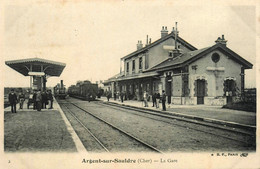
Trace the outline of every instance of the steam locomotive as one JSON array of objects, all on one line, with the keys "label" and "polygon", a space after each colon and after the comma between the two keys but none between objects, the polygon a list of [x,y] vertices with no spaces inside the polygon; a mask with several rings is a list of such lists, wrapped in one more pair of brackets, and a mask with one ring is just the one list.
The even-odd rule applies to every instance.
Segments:
[{"label": "steam locomotive", "polygon": [[54,88],[54,96],[57,98],[61,99],[65,99],[67,95],[65,85],[64,87],[63,80],[61,80],[60,84],[58,83]]},{"label": "steam locomotive", "polygon": [[81,98],[79,99],[88,100],[95,100],[98,94],[98,85],[96,84],[92,84],[90,81],[86,80],[84,81],[80,81],[75,85],[70,86],[68,89],[68,93],[70,97]]}]

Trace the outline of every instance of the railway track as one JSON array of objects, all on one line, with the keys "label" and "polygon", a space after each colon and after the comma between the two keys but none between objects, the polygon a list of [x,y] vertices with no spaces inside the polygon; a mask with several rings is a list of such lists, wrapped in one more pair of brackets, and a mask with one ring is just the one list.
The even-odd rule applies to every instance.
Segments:
[{"label": "railway track", "polygon": [[[149,149],[149,152],[153,151],[151,152],[164,153],[158,149],[157,148],[142,140],[127,132],[113,124],[95,115],[88,110],[85,109],[73,103],[67,101],[65,102],[64,101],[60,102],[61,106],[64,107],[71,116],[72,117],[78,122],[78,124],[86,130],[92,138],[96,139],[95,140],[99,145],[103,149],[107,152],[110,152],[111,149],[113,149],[112,147],[108,148],[107,144],[105,144],[106,140],[102,140],[91,131],[84,123],[75,113],[76,110],[73,108],[77,108],[79,110],[84,112],[86,114],[84,115],[89,115],[93,117],[93,118],[110,127],[119,132],[123,135],[127,137],[132,141],[136,142],[139,144],[143,146],[145,151]],[[73,106],[72,108],[68,106]],[[106,133],[110,133],[112,132],[108,132]],[[113,139],[116,140],[116,138]]]},{"label": "railway track", "polygon": [[[190,130],[198,131],[204,133],[224,138],[230,140],[238,142],[243,143],[249,146],[255,146],[255,133],[226,126],[215,124],[208,122],[191,119],[189,119],[178,117],[171,115],[154,112],[147,110],[141,110],[137,108],[128,107],[114,104],[109,104],[102,102],[95,102],[95,104],[106,106],[118,110],[122,110],[125,112],[131,113],[140,116],[158,121],[159,121]],[[196,125],[200,125],[208,128],[204,130],[198,129],[196,128]],[[189,123],[193,124],[193,127],[189,127],[188,128],[187,123]],[[179,124],[175,122],[177,121],[175,120],[184,122],[183,124]],[[211,131],[207,129],[211,127]],[[216,134],[218,133],[223,133],[221,134]]]}]

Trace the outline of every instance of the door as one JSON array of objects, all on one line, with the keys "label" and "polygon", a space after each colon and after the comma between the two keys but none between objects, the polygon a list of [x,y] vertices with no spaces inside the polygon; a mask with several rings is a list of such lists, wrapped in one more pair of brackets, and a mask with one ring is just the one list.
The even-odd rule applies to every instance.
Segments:
[{"label": "door", "polygon": [[232,80],[225,80],[225,85],[224,83],[225,87],[225,93],[227,101],[227,104],[231,104],[233,101],[233,97],[235,93],[235,81],[231,79]]},{"label": "door", "polygon": [[197,80],[197,104],[204,104],[205,89],[205,80]]},{"label": "door", "polygon": [[166,93],[168,100],[168,104],[172,103],[171,102],[171,98],[172,88],[172,77],[171,76],[167,76],[166,79]]}]

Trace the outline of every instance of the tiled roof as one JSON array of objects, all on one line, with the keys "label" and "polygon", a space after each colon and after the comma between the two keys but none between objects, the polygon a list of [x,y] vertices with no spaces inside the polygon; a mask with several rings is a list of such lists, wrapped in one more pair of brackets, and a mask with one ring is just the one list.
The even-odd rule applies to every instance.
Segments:
[{"label": "tiled roof", "polygon": [[[136,55],[143,52],[160,43],[170,38],[171,38],[175,39],[175,35],[174,32],[169,33],[168,35],[161,38],[146,46],[129,54],[127,55],[120,59],[126,59]],[[184,46],[193,51],[193,50],[197,50],[197,48],[190,44],[186,41],[180,37],[178,36],[177,38],[178,42],[182,44]]]},{"label": "tiled roof", "polygon": [[146,71],[152,71],[156,70],[157,71],[164,70],[168,68],[174,68],[178,67],[183,66],[183,64],[194,62],[196,60],[210,52],[216,49],[218,49],[220,50],[232,58],[232,59],[241,64],[246,68],[244,69],[251,69],[253,65],[249,62],[240,56],[230,49],[225,46],[221,44],[215,44],[215,45],[197,50],[184,53],[180,55],[175,58],[169,58],[148,70]]},{"label": "tiled roof", "polygon": [[167,67],[177,65],[182,63],[194,57],[204,51],[210,48],[211,47],[207,47],[207,48],[200,49],[198,50],[192,51],[185,53],[184,53],[179,56],[175,58],[167,58],[166,60],[159,64],[155,66],[148,70],[148,71],[150,70],[154,70]]}]

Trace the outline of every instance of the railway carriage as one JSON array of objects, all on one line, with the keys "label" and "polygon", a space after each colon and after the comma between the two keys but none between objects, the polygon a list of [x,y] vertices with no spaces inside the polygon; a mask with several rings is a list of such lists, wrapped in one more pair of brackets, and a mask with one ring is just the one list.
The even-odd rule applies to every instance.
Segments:
[{"label": "railway carriage", "polygon": [[98,86],[97,84],[93,84],[89,81],[85,80],[87,81],[80,82],[82,81],[79,82],[75,85],[73,85],[68,88],[68,92],[69,96],[79,98],[85,100],[95,100],[98,93]]}]

